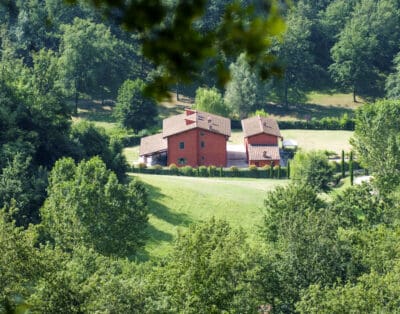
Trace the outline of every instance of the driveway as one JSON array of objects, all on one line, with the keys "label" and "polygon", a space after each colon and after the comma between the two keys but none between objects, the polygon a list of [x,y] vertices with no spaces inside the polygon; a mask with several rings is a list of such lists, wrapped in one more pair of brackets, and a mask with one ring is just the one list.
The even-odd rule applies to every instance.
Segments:
[{"label": "driveway", "polygon": [[228,144],[227,147],[228,167],[235,166],[239,168],[247,168],[248,166],[245,149],[244,145],[238,145]]}]

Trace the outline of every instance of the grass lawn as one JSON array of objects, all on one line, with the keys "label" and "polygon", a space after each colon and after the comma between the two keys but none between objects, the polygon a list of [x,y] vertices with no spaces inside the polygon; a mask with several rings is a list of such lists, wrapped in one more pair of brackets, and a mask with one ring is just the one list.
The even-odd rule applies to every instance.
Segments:
[{"label": "grass lawn", "polygon": [[[287,139],[293,139],[297,141],[300,148],[304,150],[325,150],[334,151],[339,154],[343,151],[341,150],[350,151],[350,147],[349,140],[353,133],[352,131],[330,130],[305,130],[294,129],[290,130],[281,130],[282,136]],[[243,135],[242,131],[236,130],[232,130],[232,134],[229,140],[229,144],[243,144]]]},{"label": "grass lawn", "polygon": [[147,186],[150,194],[149,208],[150,212],[150,219],[149,238],[142,258],[161,258],[170,251],[172,243],[178,231],[186,228],[192,223],[203,221],[213,217],[224,219],[230,222],[232,226],[241,226],[247,231],[252,239],[257,232],[257,226],[261,223],[263,203],[267,191],[272,189],[276,186],[287,184],[287,180],[252,179],[232,178],[201,178],[136,174]]},{"label": "grass lawn", "polygon": [[332,131],[328,130],[281,130],[282,136],[287,139],[293,139],[297,141],[300,148],[304,150],[325,150],[334,151],[338,154],[340,154],[342,150],[349,151],[351,147],[349,143],[349,139],[353,136],[353,131],[346,131],[336,130]]}]

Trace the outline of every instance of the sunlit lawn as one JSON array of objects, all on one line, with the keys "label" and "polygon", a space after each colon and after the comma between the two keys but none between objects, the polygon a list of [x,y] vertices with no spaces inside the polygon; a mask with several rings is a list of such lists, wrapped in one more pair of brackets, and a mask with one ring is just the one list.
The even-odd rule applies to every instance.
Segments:
[{"label": "sunlit lawn", "polygon": [[179,230],[184,230],[189,224],[207,220],[213,217],[225,219],[234,226],[243,228],[250,235],[250,239],[254,239],[262,220],[263,215],[262,210],[266,192],[278,185],[286,185],[289,180],[254,179],[232,178],[204,178],[149,175],[139,174],[138,176],[148,187],[150,194],[150,217],[149,240],[146,247],[146,254],[153,257],[162,257],[171,249],[171,245]]}]

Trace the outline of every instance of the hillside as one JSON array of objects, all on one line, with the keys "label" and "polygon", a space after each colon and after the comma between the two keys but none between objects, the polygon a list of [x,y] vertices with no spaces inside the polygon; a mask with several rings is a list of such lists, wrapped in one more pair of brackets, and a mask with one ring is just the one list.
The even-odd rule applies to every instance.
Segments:
[{"label": "hillside", "polygon": [[145,183],[150,195],[150,201],[149,205],[150,215],[149,240],[146,245],[144,258],[162,257],[171,249],[171,245],[178,232],[186,229],[190,224],[207,220],[212,217],[226,219],[234,226],[243,228],[252,238],[255,234],[263,216],[262,211],[266,192],[278,185],[288,184],[287,180],[210,178],[203,178],[134,174]]}]

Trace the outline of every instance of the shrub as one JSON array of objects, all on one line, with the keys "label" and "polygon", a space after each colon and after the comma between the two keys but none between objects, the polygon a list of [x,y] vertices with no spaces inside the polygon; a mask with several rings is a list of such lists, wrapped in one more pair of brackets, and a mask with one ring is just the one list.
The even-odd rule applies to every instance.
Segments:
[{"label": "shrub", "polygon": [[275,166],[274,169],[274,173],[276,174],[276,178],[279,179],[281,178],[281,166],[279,165],[277,166]]},{"label": "shrub", "polygon": [[170,174],[177,175],[179,173],[179,169],[176,164],[172,163],[169,166]]},{"label": "shrub", "polygon": [[153,166],[152,165],[152,169],[154,169],[154,173],[159,174],[163,168],[161,165],[157,164]]},{"label": "shrub", "polygon": [[199,176],[203,177],[207,177],[208,175],[208,170],[206,166],[201,166],[198,168],[199,174]]},{"label": "shrub", "polygon": [[270,167],[271,169],[270,165],[265,165],[262,167],[263,171],[265,171],[267,179],[269,177],[270,177],[271,172]]},{"label": "shrub", "polygon": [[181,168],[180,167],[180,172],[185,176],[193,176],[194,172],[192,167],[190,166],[185,166]]},{"label": "shrub", "polygon": [[142,169],[146,169],[147,168],[147,164],[142,162],[138,164],[138,168],[141,170]]},{"label": "shrub", "polygon": [[258,177],[258,170],[257,166],[253,165],[250,165],[249,168],[248,167],[251,177]]},{"label": "shrub", "polygon": [[213,177],[217,175],[217,170],[215,166],[209,166],[208,171],[210,177]]},{"label": "shrub", "polygon": [[298,152],[295,156],[291,164],[291,177],[294,181],[311,186],[318,190],[326,190],[329,188],[328,185],[333,179],[333,167],[330,165],[326,156],[323,152],[319,151],[311,151],[309,152]]},{"label": "shrub", "polygon": [[231,173],[232,171],[233,176],[239,176],[239,171],[238,167],[235,166],[231,166],[230,169]]}]

